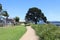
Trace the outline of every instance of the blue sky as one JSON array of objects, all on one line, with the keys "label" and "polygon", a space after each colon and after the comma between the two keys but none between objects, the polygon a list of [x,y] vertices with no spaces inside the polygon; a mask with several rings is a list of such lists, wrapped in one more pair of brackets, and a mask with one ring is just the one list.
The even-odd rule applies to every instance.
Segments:
[{"label": "blue sky", "polygon": [[21,20],[24,20],[26,14],[29,8],[34,7],[36,7],[42,10],[42,11],[47,18],[48,21],[60,21],[60,0],[0,0],[1,5],[2,3],[3,9],[4,10],[5,10],[9,13],[10,17],[10,18],[14,18],[15,16],[19,16]]}]

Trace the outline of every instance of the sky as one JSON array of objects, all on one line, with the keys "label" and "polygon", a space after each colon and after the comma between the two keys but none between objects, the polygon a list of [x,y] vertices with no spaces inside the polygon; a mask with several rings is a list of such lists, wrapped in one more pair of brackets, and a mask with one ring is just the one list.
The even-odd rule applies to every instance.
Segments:
[{"label": "sky", "polygon": [[42,10],[42,11],[47,18],[48,21],[60,21],[60,0],[0,0],[1,5],[2,3],[3,9],[4,11],[5,9],[8,13],[9,14],[9,18],[13,18],[17,16],[20,17],[21,20],[24,20],[26,14],[29,9],[29,8],[36,7]]}]

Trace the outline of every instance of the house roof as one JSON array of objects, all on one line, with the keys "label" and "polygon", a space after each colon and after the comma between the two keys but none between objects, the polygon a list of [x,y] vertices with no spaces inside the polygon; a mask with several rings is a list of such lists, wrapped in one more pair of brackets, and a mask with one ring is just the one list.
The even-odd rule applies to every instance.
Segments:
[{"label": "house roof", "polygon": [[12,19],[5,19],[8,21],[12,21]]}]

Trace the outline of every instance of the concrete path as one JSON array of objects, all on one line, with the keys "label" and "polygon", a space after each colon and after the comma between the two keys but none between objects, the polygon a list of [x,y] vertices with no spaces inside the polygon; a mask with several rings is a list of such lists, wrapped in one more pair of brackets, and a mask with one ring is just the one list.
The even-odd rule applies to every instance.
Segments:
[{"label": "concrete path", "polygon": [[35,32],[35,30],[30,27],[32,26],[27,26],[26,29],[27,27],[27,32],[22,36],[23,37],[18,40],[38,40],[39,39]]}]

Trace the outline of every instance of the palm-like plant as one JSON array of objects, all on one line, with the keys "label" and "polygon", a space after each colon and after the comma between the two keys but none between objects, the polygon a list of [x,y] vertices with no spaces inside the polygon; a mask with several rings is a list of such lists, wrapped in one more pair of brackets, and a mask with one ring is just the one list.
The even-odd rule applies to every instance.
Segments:
[{"label": "palm-like plant", "polygon": [[7,11],[3,11],[3,14],[1,14],[7,18],[9,17],[9,13],[8,15]]}]

